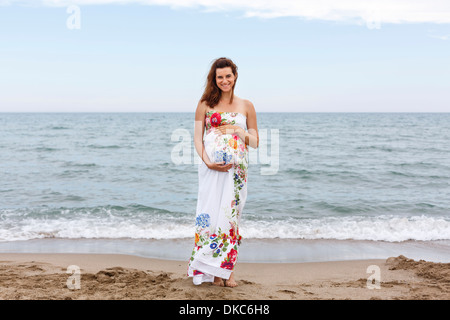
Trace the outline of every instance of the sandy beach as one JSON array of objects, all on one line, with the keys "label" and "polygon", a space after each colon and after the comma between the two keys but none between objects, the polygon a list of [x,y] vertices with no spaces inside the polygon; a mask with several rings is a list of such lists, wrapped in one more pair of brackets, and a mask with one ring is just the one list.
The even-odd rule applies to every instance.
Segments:
[{"label": "sandy beach", "polygon": [[387,300],[406,299],[411,300],[434,299],[450,299],[450,264],[414,260],[401,256],[385,259],[340,261],[305,263],[241,263],[236,266],[235,274],[239,286],[235,288],[216,287],[206,283],[196,287],[186,275],[187,262],[181,261],[151,259],[131,255],[111,254],[60,254],[0,253],[0,299],[11,300],[37,300],[41,299],[72,300],[122,300],[126,299],[153,300],[301,300],[339,299],[364,300],[378,299]]}]

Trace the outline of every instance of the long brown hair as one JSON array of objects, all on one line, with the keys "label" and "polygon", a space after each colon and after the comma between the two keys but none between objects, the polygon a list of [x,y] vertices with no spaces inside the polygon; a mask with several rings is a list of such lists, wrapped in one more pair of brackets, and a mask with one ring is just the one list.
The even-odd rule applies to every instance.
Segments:
[{"label": "long brown hair", "polygon": [[200,102],[206,101],[206,103],[209,107],[213,108],[219,103],[222,93],[216,83],[216,69],[220,68],[231,67],[233,73],[235,77],[235,81],[232,88],[230,103],[232,103],[234,95],[234,90],[238,76],[237,67],[230,58],[222,57],[213,61],[206,81],[205,88],[204,92],[201,98]]}]

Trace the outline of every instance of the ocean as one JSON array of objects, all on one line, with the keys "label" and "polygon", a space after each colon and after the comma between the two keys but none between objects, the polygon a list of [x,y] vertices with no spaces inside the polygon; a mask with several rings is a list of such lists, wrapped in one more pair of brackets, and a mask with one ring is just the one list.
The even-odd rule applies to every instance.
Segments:
[{"label": "ocean", "polygon": [[[339,259],[377,258],[387,254],[403,254],[450,263],[450,113],[258,113],[258,125],[261,139],[259,149],[251,149],[248,177],[248,196],[240,227],[243,243],[240,259],[247,261],[264,261],[285,262]],[[193,244],[195,211],[196,207],[198,158],[193,145],[194,113],[0,113],[0,252],[67,252],[127,253],[160,258],[188,260]]]}]

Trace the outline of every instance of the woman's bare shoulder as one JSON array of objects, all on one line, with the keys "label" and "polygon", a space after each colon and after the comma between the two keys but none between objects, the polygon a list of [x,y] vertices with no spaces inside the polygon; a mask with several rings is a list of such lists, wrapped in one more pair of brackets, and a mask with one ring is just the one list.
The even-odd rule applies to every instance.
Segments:
[{"label": "woman's bare shoulder", "polygon": [[252,102],[250,100],[246,99],[242,99],[247,108],[254,108],[254,106]]},{"label": "woman's bare shoulder", "polygon": [[247,116],[254,114],[256,112],[253,104],[250,100],[246,99],[242,99],[246,114],[247,114]]},{"label": "woman's bare shoulder", "polygon": [[207,108],[207,104],[205,100],[201,101],[203,100],[199,100],[197,106],[197,108],[202,108],[206,109]]},{"label": "woman's bare shoulder", "polygon": [[197,118],[199,119],[204,118],[205,113],[206,114],[208,107],[206,103],[206,101],[199,101],[196,110],[195,114],[196,116],[196,120]]}]

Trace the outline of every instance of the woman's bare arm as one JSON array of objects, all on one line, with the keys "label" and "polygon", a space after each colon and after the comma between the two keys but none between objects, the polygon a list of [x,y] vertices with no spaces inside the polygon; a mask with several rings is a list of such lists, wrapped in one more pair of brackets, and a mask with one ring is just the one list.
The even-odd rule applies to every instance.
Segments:
[{"label": "woman's bare arm", "polygon": [[205,128],[205,108],[203,104],[199,101],[196,111],[195,115],[194,138],[194,145],[196,150],[198,154],[202,160],[207,166],[211,162],[205,150],[203,142],[203,136]]},{"label": "woman's bare arm", "polygon": [[244,139],[245,143],[255,149],[259,147],[259,137],[257,124],[257,120],[256,111],[253,105],[250,101],[247,100],[247,126],[248,134],[244,136]]}]

